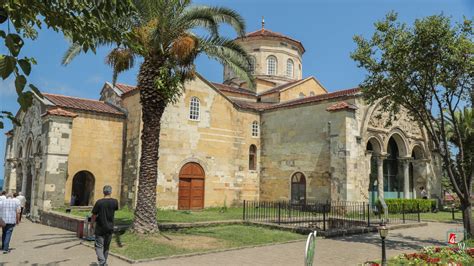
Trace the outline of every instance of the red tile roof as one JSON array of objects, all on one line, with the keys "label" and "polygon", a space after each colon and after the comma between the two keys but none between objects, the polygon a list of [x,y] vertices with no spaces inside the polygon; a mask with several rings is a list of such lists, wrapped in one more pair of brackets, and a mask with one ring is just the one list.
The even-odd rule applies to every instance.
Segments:
[{"label": "red tile roof", "polygon": [[342,101],[340,102],[338,102],[326,108],[326,110],[330,112],[342,110],[347,110],[345,109],[352,110],[356,110],[358,109],[355,105],[347,103],[348,102]]},{"label": "red tile roof", "polygon": [[73,118],[78,116],[78,115],[72,112],[67,111],[58,107],[54,107],[49,109],[48,109],[44,115],[43,113],[43,117],[45,115],[52,115],[68,117],[73,117]]},{"label": "red tile roof", "polygon": [[287,83],[280,85],[270,89],[259,94],[257,95],[261,96],[270,94],[276,92],[278,92],[287,88],[303,80],[304,79],[300,79],[300,80],[291,81]]},{"label": "red tile roof", "polygon": [[247,89],[235,87],[223,84],[211,82],[215,87],[221,91],[231,92],[236,93],[247,95],[254,96],[256,97],[256,93]]},{"label": "red tile roof", "polygon": [[285,39],[289,41],[291,41],[299,45],[302,50],[302,53],[306,52],[305,51],[305,49],[301,42],[292,38],[287,36],[280,33],[274,32],[270,30],[262,28],[262,29],[249,33],[246,34],[245,37],[246,38],[262,37],[277,38]]},{"label": "red tile roof", "polygon": [[73,97],[46,93],[42,95],[52,102],[55,106],[65,108],[87,111],[117,115],[124,115],[123,113],[114,107],[102,101],[87,99]]},{"label": "red tile roof", "polygon": [[325,100],[335,99],[341,97],[352,96],[356,95],[360,92],[360,88],[353,88],[351,89],[343,90],[330,93],[313,96],[311,96],[290,101],[277,104],[265,108],[265,110],[269,110],[274,109],[285,107],[290,107],[308,103],[324,101]]},{"label": "red tile roof", "polygon": [[257,111],[262,111],[271,106],[275,104],[275,103],[256,102],[244,101],[237,100],[231,99],[231,101],[239,107],[245,109],[249,109]]},{"label": "red tile roof", "polygon": [[123,93],[127,93],[136,89],[138,87],[134,86],[133,86],[125,84],[120,83],[116,83],[115,86],[118,89]]}]

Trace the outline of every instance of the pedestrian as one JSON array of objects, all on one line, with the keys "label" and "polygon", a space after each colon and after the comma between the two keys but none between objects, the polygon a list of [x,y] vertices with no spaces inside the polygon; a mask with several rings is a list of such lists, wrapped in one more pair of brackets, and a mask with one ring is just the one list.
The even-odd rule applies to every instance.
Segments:
[{"label": "pedestrian", "polygon": [[15,198],[19,200],[20,202],[21,209],[20,214],[20,223],[21,221],[22,215],[23,215],[26,203],[26,199],[22,192],[19,192],[17,196]]},{"label": "pedestrian", "polygon": [[8,254],[10,251],[9,245],[13,232],[14,227],[19,224],[19,217],[21,208],[18,200],[12,197],[12,194],[8,194],[7,199],[0,201],[0,216],[6,225],[2,229],[2,246],[3,254]]},{"label": "pedestrian", "polygon": [[118,210],[118,200],[111,198],[112,187],[106,184],[103,189],[104,198],[97,201],[94,206],[92,212],[92,222],[96,221],[95,228],[95,249],[98,259],[99,265],[106,265],[109,251],[109,247],[111,242],[114,226],[114,215],[116,210]]},{"label": "pedestrian", "polygon": [[422,197],[422,199],[426,199],[428,198],[427,196],[427,192],[423,186],[421,187],[420,188],[421,193],[420,191],[420,193]]},{"label": "pedestrian", "polygon": [[2,191],[0,195],[0,201],[7,199],[6,194],[7,196],[7,192],[6,191]]}]

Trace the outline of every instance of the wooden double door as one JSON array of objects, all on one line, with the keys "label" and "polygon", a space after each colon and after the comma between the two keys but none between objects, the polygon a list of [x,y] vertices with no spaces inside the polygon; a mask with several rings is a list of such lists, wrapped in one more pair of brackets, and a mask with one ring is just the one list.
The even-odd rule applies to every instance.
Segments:
[{"label": "wooden double door", "polygon": [[179,176],[178,208],[180,210],[191,210],[202,209],[204,206],[205,180],[205,174],[203,168],[199,164],[195,163],[188,163],[182,167]]}]

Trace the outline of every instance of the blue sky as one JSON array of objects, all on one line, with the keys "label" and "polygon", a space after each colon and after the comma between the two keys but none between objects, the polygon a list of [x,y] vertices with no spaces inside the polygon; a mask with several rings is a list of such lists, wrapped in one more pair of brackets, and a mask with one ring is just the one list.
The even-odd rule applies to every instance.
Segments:
[{"label": "blue sky", "polygon": [[[305,77],[313,75],[330,91],[354,87],[363,80],[365,73],[351,60],[349,54],[356,48],[352,38],[356,33],[368,37],[374,32],[373,22],[383,18],[386,13],[392,10],[398,12],[400,21],[411,23],[417,18],[441,13],[451,17],[453,21],[461,21],[463,16],[472,19],[474,14],[474,0],[214,0],[195,0],[195,4],[204,4],[224,6],[237,10],[246,20],[248,32],[260,29],[262,16],[265,16],[265,28],[287,35],[301,41],[306,49],[303,59],[303,71]],[[61,66],[60,61],[68,46],[62,35],[47,29],[42,29],[37,40],[26,42],[21,55],[35,57],[38,62],[33,68],[29,80],[43,91],[48,92],[97,99],[102,85],[106,81],[111,80],[111,71],[104,63],[104,58],[108,49],[104,48],[98,50],[97,54],[80,55],[67,67]],[[13,80],[0,81],[0,110],[8,110],[14,112],[18,110]],[[210,81],[222,82],[222,68],[218,63],[211,61],[203,55],[197,61],[197,70]],[[12,128],[8,122],[6,128],[0,131],[0,180],[3,175],[3,159],[5,147],[5,132]],[[135,85],[137,72],[137,67],[119,77],[119,82]],[[224,27],[222,32],[234,36],[228,29]],[[4,54],[4,46],[0,45],[0,51]]]}]

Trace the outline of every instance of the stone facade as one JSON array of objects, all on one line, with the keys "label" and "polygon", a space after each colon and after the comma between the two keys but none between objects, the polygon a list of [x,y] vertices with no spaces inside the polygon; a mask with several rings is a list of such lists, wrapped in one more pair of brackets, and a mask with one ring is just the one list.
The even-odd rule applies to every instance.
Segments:
[{"label": "stone facade", "polygon": [[[314,77],[302,78],[302,57],[304,49],[301,43],[283,35],[262,29],[238,40],[255,59],[256,90],[251,90],[225,67],[224,72],[224,84],[212,83],[199,75],[192,81],[186,83],[184,92],[177,103],[167,107],[162,118],[157,181],[157,205],[161,208],[184,208],[182,202],[189,199],[187,191],[202,192],[196,208],[237,205],[244,200],[259,200],[324,201],[328,200],[369,201],[385,197],[417,198],[421,196],[418,188],[424,186],[432,198],[441,196],[441,164],[422,128],[409,118],[403,110],[396,119],[390,119],[377,104],[367,105],[358,89],[330,92]],[[67,204],[90,205],[101,195],[101,188],[106,184],[113,186],[113,196],[120,199],[121,205],[135,206],[138,181],[141,145],[142,119],[139,90],[130,85],[105,83],[101,90],[99,101],[56,95],[35,98],[33,106],[26,112],[20,111],[16,117],[23,123],[7,134],[5,185],[6,190],[24,192],[31,203],[30,211],[35,217],[39,210],[47,210]],[[276,75],[266,75],[268,56],[275,56],[278,60]],[[288,58],[294,62],[293,77],[285,74]],[[183,170],[190,165],[199,170]]]}]

